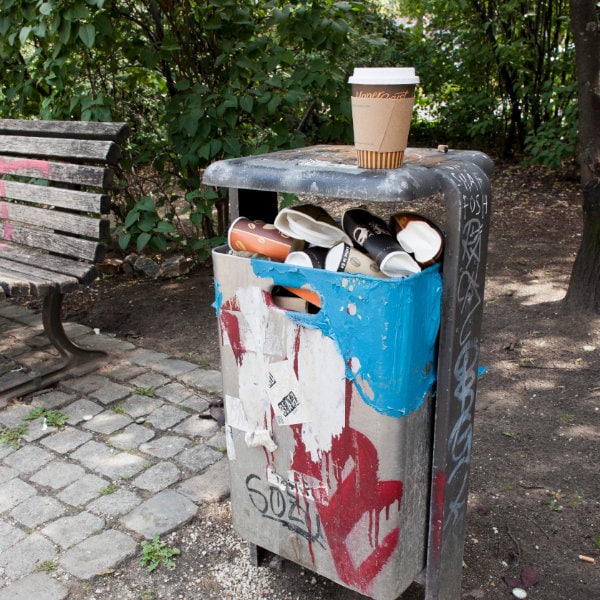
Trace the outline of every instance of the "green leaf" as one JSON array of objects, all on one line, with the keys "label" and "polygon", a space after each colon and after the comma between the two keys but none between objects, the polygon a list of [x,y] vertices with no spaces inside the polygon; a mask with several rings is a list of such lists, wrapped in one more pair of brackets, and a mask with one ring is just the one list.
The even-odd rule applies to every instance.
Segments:
[{"label": "green leaf", "polygon": [[86,46],[86,47],[91,48],[94,46],[96,32],[94,24],[81,24],[78,33],[79,37]]},{"label": "green leaf", "polygon": [[27,26],[26,27],[22,27],[19,34],[19,40],[22,46],[26,43],[26,42],[33,27]]},{"label": "green leaf", "polygon": [[156,222],[155,218],[150,214],[146,213],[140,220],[138,223],[138,227],[141,231],[145,232],[149,232],[153,230],[155,226]]},{"label": "green leaf", "polygon": [[153,200],[150,196],[144,196],[135,204],[135,208],[140,211],[153,212],[157,209]]},{"label": "green leaf", "polygon": [[131,241],[131,237],[132,237],[130,233],[123,233],[125,234],[121,234],[118,238],[118,242],[119,248],[123,251],[125,251],[129,245]]},{"label": "green leaf", "polygon": [[246,112],[248,113],[252,113],[252,110],[254,105],[254,101],[252,97],[250,96],[244,96],[240,98],[240,108]]},{"label": "green leaf", "polygon": [[138,221],[140,217],[140,213],[138,211],[132,210],[127,215],[125,219],[124,226],[127,229],[131,228]]},{"label": "green leaf", "polygon": [[155,226],[154,231],[158,233],[171,233],[174,231],[174,227],[172,223],[165,221],[161,221]]},{"label": "green leaf", "polygon": [[139,235],[136,242],[136,247],[138,252],[141,252],[148,243],[152,237],[150,233],[146,232]]}]

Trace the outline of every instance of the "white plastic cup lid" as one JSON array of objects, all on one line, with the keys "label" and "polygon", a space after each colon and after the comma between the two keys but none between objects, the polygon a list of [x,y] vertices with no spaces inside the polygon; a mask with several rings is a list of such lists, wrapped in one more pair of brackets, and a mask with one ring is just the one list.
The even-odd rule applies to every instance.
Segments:
[{"label": "white plastic cup lid", "polygon": [[418,84],[420,80],[415,73],[415,69],[411,67],[394,68],[377,67],[373,68],[355,68],[353,74],[349,79],[349,84],[379,85]]}]

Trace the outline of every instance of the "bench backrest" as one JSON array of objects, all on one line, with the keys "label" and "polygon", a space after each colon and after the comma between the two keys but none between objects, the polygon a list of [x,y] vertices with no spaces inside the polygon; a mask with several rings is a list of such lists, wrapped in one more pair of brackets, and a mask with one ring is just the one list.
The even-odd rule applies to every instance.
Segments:
[{"label": "bench backrest", "polygon": [[105,248],[103,242],[109,235],[109,198],[106,193],[112,187],[113,173],[110,167],[115,165],[119,157],[120,147],[129,135],[129,126],[124,123],[105,123],[0,119],[0,245],[41,250],[57,255],[94,262],[102,261]]}]

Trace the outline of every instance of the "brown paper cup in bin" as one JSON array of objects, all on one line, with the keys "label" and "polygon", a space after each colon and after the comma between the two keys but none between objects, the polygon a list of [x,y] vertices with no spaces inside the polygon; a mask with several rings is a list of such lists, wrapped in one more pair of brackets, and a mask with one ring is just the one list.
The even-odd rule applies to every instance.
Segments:
[{"label": "brown paper cup in bin", "polygon": [[352,110],[355,145],[359,167],[372,169],[397,168],[402,164],[405,150],[407,146],[414,102],[414,89],[419,80],[412,68],[356,68],[349,81],[352,85]]},{"label": "brown paper cup in bin", "polygon": [[245,217],[240,217],[231,224],[228,233],[228,242],[231,250],[238,251],[254,252],[282,263],[291,251],[300,249],[304,246],[304,242],[290,237],[280,232],[274,225],[256,220],[252,221]]}]

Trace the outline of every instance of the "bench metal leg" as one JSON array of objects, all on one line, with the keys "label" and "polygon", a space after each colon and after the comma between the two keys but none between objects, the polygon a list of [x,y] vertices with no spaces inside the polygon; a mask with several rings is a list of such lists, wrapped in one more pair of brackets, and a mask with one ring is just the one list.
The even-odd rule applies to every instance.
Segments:
[{"label": "bench metal leg", "polygon": [[4,385],[0,381],[0,400],[6,400],[22,396],[28,393],[45,388],[59,381],[67,376],[81,375],[96,368],[96,363],[107,356],[105,352],[96,350],[88,350],[73,343],[65,333],[61,319],[61,311],[64,293],[52,293],[45,296],[42,311],[42,320],[45,332],[50,342],[59,351],[60,359],[45,367],[39,368],[34,367],[25,379],[20,378]]}]

